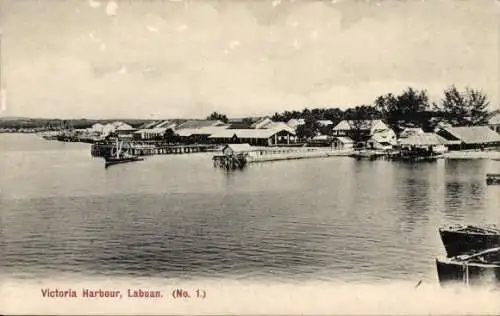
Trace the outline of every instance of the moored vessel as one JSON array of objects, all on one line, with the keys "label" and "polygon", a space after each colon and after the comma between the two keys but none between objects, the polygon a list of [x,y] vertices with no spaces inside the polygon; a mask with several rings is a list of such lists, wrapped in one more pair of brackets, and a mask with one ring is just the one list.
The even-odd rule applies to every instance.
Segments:
[{"label": "moored vessel", "polygon": [[487,173],[486,176],[486,182],[488,185],[495,184],[500,184],[500,173]]},{"label": "moored vessel", "polygon": [[116,143],[116,145],[114,149],[114,156],[113,153],[109,156],[104,156],[105,162],[105,166],[106,168],[112,165],[131,162],[140,161],[145,160],[141,157],[140,157],[128,154],[123,152],[123,142],[119,143],[117,138]]},{"label": "moored vessel", "polygon": [[468,286],[483,285],[487,284],[496,286],[500,285],[500,247],[488,249],[470,255],[461,255],[448,258],[436,259],[436,266],[440,285],[445,286],[451,284],[463,283]]},{"label": "moored vessel", "polygon": [[439,232],[442,242],[446,250],[447,257],[453,257],[458,255],[469,254],[488,249],[498,247],[500,247],[500,230],[497,226],[492,224],[472,225],[466,225],[459,224],[455,225],[449,225],[440,227]]}]

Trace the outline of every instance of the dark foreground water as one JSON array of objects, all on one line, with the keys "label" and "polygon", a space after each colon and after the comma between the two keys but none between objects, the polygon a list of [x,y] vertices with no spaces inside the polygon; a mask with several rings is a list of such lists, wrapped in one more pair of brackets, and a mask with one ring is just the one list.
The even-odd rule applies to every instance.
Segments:
[{"label": "dark foreground water", "polygon": [[500,223],[500,186],[485,186],[485,173],[500,171],[500,162],[487,160],[450,160],[433,163],[407,164],[382,161],[361,162],[345,157],[276,162],[251,165],[246,170],[228,173],[213,167],[208,154],[151,157],[142,162],[113,166],[105,171],[102,160],[90,157],[89,145],[46,141],[34,135],[10,135],[0,135],[0,271],[2,275],[17,278],[44,278],[66,274],[94,277],[150,277],[184,279],[213,277],[225,279],[326,280],[361,281],[435,279],[434,257],[444,253],[436,228],[443,223],[479,222]]}]

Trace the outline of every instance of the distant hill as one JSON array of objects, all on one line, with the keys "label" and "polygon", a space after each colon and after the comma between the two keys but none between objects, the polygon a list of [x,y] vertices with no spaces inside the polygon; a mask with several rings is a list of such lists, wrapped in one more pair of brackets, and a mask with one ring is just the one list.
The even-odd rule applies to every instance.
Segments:
[{"label": "distant hill", "polygon": [[0,128],[7,129],[58,129],[62,127],[80,129],[91,127],[93,124],[98,123],[105,124],[118,121],[124,122],[134,127],[136,127],[153,120],[141,119],[66,119],[38,118],[16,117],[0,117]]}]

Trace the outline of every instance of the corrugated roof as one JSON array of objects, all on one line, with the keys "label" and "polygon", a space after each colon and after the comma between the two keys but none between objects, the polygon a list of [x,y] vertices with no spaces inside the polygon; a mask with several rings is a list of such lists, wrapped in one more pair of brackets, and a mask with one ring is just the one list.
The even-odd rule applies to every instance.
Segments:
[{"label": "corrugated roof", "polygon": [[295,130],[284,122],[272,122],[266,126],[266,129],[283,130],[285,130],[291,133],[291,134],[295,134]]},{"label": "corrugated roof", "polygon": [[146,133],[157,134],[161,134],[165,133],[168,129],[169,128],[160,128],[156,127],[158,128],[154,128],[142,129],[135,132],[139,134]]},{"label": "corrugated roof", "polygon": [[336,139],[345,144],[354,143],[354,139],[353,141],[350,137],[336,137],[333,139]]},{"label": "corrugated roof", "polygon": [[255,122],[250,125],[251,128],[264,128],[269,125],[273,123],[274,123],[271,119],[267,117],[264,117],[259,120]]},{"label": "corrugated roof", "polygon": [[180,136],[186,137],[194,135],[211,135],[227,129],[229,125],[224,125],[220,126],[209,126],[198,128],[180,129],[176,131],[176,134]]},{"label": "corrugated roof", "polygon": [[305,124],[305,120],[303,119],[291,119],[287,122],[286,123],[287,125],[295,128],[296,127],[300,125],[301,125]]},{"label": "corrugated roof", "polygon": [[226,148],[230,148],[233,152],[248,152],[256,150],[250,145],[246,143],[243,144],[230,144],[226,145],[223,149],[224,151]]},{"label": "corrugated roof", "polygon": [[177,129],[193,129],[205,127],[210,126],[220,125],[224,123],[218,120],[189,120],[177,126]]},{"label": "corrugated roof", "polygon": [[493,125],[500,125],[500,113],[497,114],[491,118],[488,122],[488,124]]},{"label": "corrugated roof", "polygon": [[[388,129],[387,125],[382,121],[380,120],[362,120],[362,121],[368,129],[375,130],[381,130]],[[346,120],[343,120],[332,129],[335,130],[341,130],[339,131],[351,130],[351,126],[356,125],[355,121],[351,120],[350,121]]]},{"label": "corrugated roof", "polygon": [[431,146],[444,145],[448,144],[448,141],[442,137],[436,134],[432,133],[422,133],[424,134],[419,134],[411,135],[405,138],[400,139],[398,142],[400,145],[404,145],[425,146]]},{"label": "corrugated roof", "polygon": [[408,137],[412,135],[424,134],[424,132],[421,128],[417,128],[410,127],[406,128],[400,133],[400,137],[402,138],[404,137]]},{"label": "corrugated roof", "polygon": [[213,134],[208,138],[232,138],[235,134],[239,138],[267,139],[279,132],[283,131],[283,129],[227,129]]},{"label": "corrugated roof", "polygon": [[116,127],[116,130],[134,130],[136,129],[131,126],[125,123]]},{"label": "corrugated roof", "polygon": [[461,141],[466,144],[470,144],[493,143],[500,142],[500,135],[493,131],[487,126],[471,126],[469,127],[456,127],[444,128],[444,130],[460,140]]}]

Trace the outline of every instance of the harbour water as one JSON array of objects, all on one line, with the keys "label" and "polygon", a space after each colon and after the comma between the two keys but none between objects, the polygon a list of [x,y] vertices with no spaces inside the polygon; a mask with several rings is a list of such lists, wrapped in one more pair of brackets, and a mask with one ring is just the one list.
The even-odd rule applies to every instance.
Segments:
[{"label": "harbour water", "polygon": [[45,141],[35,135],[0,135],[1,196],[0,267],[2,274],[17,278],[40,278],[61,275],[152,277],[187,279],[214,277],[226,279],[335,280],[354,282],[389,280],[435,280],[434,258],[443,252],[437,232],[439,224],[459,222],[500,222],[499,186],[486,186],[484,174],[500,170],[500,162],[488,160],[442,160],[434,163],[410,164],[381,161],[358,161],[345,157],[253,164],[242,171],[228,172],[213,167],[209,154],[148,157],[145,161],[117,166],[105,170],[101,159],[91,158],[88,144]]}]

